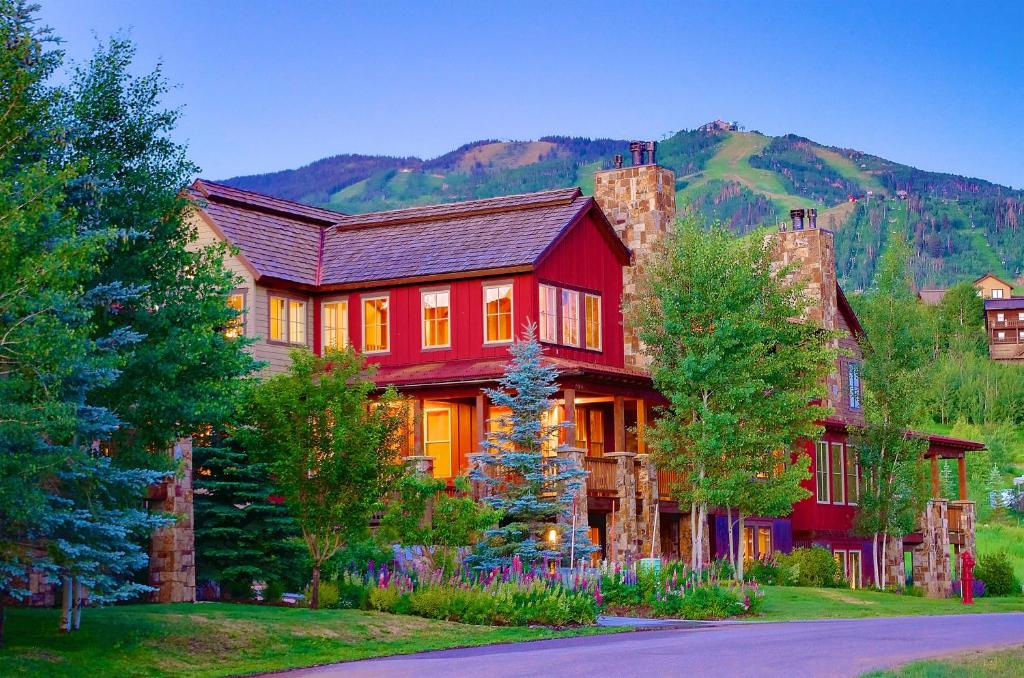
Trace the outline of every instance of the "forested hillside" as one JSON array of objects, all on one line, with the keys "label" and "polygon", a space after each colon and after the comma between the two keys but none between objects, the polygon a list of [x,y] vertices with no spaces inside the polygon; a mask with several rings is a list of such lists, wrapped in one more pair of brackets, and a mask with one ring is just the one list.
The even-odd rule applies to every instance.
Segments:
[{"label": "forested hillside", "polygon": [[[724,222],[740,233],[787,219],[789,208],[810,206],[819,209],[819,223],[836,231],[840,273],[846,287],[861,290],[869,281],[891,228],[906,233],[914,247],[913,268],[919,286],[943,286],[990,271],[1012,279],[1024,273],[1024,192],[978,179],[920,170],[850,149],[828,147],[795,135],[772,137],[755,132],[700,130],[683,130],[664,139],[658,145],[658,162],[676,171],[679,203]],[[532,141],[483,140],[467,144],[436,158],[341,155],[321,159],[299,169],[227,179],[230,185],[352,213],[486,197],[577,185],[590,193],[594,170],[609,168],[616,152],[628,156],[628,140],[551,136]]]}]

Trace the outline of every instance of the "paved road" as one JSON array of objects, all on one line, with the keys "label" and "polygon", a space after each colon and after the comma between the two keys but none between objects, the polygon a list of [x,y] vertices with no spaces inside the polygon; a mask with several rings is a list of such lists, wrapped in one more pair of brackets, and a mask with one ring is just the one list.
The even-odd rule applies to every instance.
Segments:
[{"label": "paved road", "polygon": [[351,677],[410,676],[478,676],[487,678],[509,676],[669,676],[680,675],[717,677],[754,676],[857,676],[865,672],[920,659],[968,650],[1024,643],[1024,613],[952,616],[887,618],[780,623],[755,623],[553,640],[434,652],[353,662],[291,672],[281,676]]}]

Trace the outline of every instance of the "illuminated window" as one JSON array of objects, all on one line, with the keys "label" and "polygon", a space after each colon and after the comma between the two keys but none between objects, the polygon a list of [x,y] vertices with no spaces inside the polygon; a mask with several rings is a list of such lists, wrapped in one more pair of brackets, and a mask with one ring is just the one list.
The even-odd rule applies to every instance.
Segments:
[{"label": "illuminated window", "polygon": [[770,527],[757,527],[757,556],[760,558],[764,558],[768,556],[772,553],[772,533]]},{"label": "illuminated window", "polygon": [[861,587],[862,581],[861,552],[858,550],[850,549],[847,555],[848,560],[847,565],[847,578],[851,587],[855,589]]},{"label": "illuminated window", "polygon": [[277,341],[287,341],[287,307],[285,299],[276,297],[270,297],[269,302],[269,334],[270,340]]},{"label": "illuminated window", "polygon": [[439,291],[422,292],[421,296],[423,324],[423,330],[422,344],[424,348],[450,347],[450,307],[449,303],[450,297],[449,290]]},{"label": "illuminated window", "polygon": [[749,560],[755,558],[755,532],[754,528],[749,526],[744,528],[744,533],[743,535],[745,552],[744,553],[744,560]]},{"label": "illuminated window", "polygon": [[363,353],[386,352],[389,348],[389,300],[387,296],[363,298]]},{"label": "illuminated window", "polygon": [[542,442],[542,453],[546,456],[551,456],[555,455],[558,446],[560,429],[559,425],[561,418],[559,408],[560,407],[556,406],[548,410],[545,410],[541,415],[541,420],[542,430],[546,429],[550,429]]},{"label": "illuminated window", "polygon": [[561,294],[562,343],[569,346],[579,346],[580,342],[579,331],[580,324],[579,309],[579,292],[571,290],[562,289]]},{"label": "illuminated window", "polygon": [[848,445],[846,451],[846,475],[847,497],[847,503],[853,505],[857,503],[859,499],[859,467],[856,462],[856,454],[855,449]]},{"label": "illuminated window", "polygon": [[552,343],[557,342],[557,292],[556,288],[546,285],[540,285],[539,290],[539,340]]},{"label": "illuminated window", "polygon": [[306,327],[306,302],[294,300],[288,300],[289,332],[289,343],[306,344],[306,339],[305,331]]},{"label": "illuminated window", "polygon": [[269,340],[296,344],[306,344],[306,301],[270,296],[269,301]]},{"label": "illuminated window", "polygon": [[599,295],[585,294],[585,347],[594,350],[601,350],[602,345],[601,304],[601,299]]},{"label": "illuminated window", "polygon": [[832,485],[831,490],[833,503],[838,504],[845,503],[844,465],[843,456],[843,444],[833,442],[831,445],[831,471]]},{"label": "illuminated window", "polygon": [[512,341],[512,314],[513,296],[511,284],[484,286],[485,343],[502,343]]},{"label": "illuminated window", "polygon": [[228,295],[227,302],[228,307],[236,311],[237,315],[233,318],[229,322],[224,332],[225,337],[230,338],[237,338],[244,335],[245,312],[245,297],[244,293],[239,292]]},{"label": "illuminated window", "polygon": [[841,572],[845,578],[848,571],[848,552],[843,549],[834,549],[833,552],[834,558]]},{"label": "illuminated window", "polygon": [[817,503],[829,503],[830,499],[829,488],[828,461],[828,453],[829,447],[827,442],[819,441],[816,444],[815,469]]},{"label": "illuminated window", "polygon": [[433,458],[433,468],[434,476],[440,478],[452,478],[451,413],[448,407],[424,408],[424,438],[425,454]]},{"label": "illuminated window", "polygon": [[323,342],[324,348],[343,349],[349,345],[348,316],[348,300],[341,300],[324,303],[322,309],[323,335]]}]

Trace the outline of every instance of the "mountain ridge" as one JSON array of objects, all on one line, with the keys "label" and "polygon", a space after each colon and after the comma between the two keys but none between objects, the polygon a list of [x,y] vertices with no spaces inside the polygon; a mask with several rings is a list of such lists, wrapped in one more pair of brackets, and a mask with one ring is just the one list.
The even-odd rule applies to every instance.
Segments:
[{"label": "mountain ridge", "polygon": [[[682,130],[658,142],[657,162],[676,171],[676,189],[679,202],[741,233],[788,219],[788,210],[798,206],[819,208],[819,223],[836,231],[837,261],[844,284],[855,290],[868,285],[878,257],[891,229],[903,231],[915,246],[914,277],[920,286],[944,285],[990,271],[1006,277],[1020,277],[1024,262],[1024,192],[981,179],[919,169],[856,150],[824,145],[795,134],[773,136],[709,125],[695,130]],[[550,135],[527,141],[476,140],[430,160],[411,156],[344,154],[326,157],[295,169],[224,179],[229,185],[349,213],[355,213],[576,186],[592,194],[594,170],[611,168],[614,154],[628,154],[628,140]]]}]

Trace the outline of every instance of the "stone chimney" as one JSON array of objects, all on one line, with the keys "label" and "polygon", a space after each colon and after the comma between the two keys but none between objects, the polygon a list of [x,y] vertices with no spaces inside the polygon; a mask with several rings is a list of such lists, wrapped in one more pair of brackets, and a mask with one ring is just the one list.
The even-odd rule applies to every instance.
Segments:
[{"label": "stone chimney", "polygon": [[[675,177],[671,170],[654,164],[656,142],[637,142],[629,144],[634,166],[596,172],[594,176],[594,198],[634,257],[631,265],[623,272],[624,298],[628,305],[636,290],[634,279],[653,249],[661,243],[675,220]],[[625,327],[625,362],[628,367],[647,368],[647,362],[642,354],[640,341],[630,327]]]},{"label": "stone chimney", "polygon": [[816,209],[795,209],[790,212],[791,224],[788,230],[784,224],[776,236],[776,259],[783,265],[796,264],[795,274],[807,281],[806,292],[810,300],[808,319],[830,330],[837,329],[839,320],[836,265],[833,235],[828,229],[818,229],[816,221]]}]

